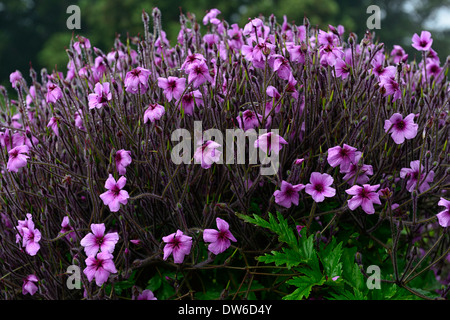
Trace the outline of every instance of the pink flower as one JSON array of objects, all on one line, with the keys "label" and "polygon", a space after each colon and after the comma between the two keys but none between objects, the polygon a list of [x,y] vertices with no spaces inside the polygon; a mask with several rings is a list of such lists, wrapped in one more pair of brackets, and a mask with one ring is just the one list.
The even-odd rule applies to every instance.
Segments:
[{"label": "pink flower", "polygon": [[336,195],[336,190],[330,187],[334,180],[330,175],[326,173],[322,174],[318,172],[312,172],[310,179],[310,183],[306,185],[305,192],[312,196],[313,200],[316,202],[320,202],[324,201],[325,197],[332,197]]},{"label": "pink flower", "polygon": [[122,176],[116,181],[110,173],[108,178],[105,183],[105,188],[109,190],[99,196],[103,201],[105,205],[108,205],[111,212],[117,212],[120,208],[120,204],[126,205],[128,200],[129,196],[128,192],[126,190],[122,190],[126,183],[126,178]]},{"label": "pink flower", "polygon": [[125,82],[124,80],[126,91],[135,94],[140,93],[142,94],[146,92],[148,88],[148,79],[151,73],[150,71],[146,69],[141,67],[138,67],[126,73]]},{"label": "pink flower", "polygon": [[138,295],[137,300],[157,300],[157,299],[154,295],[154,294],[151,290],[147,289],[144,289],[141,294]]},{"label": "pink flower", "polygon": [[356,153],[357,149],[346,144],[344,144],[343,147],[337,146],[328,149],[328,154],[327,159],[330,166],[335,167],[339,165],[341,172],[347,172],[349,169],[351,164],[356,162]]},{"label": "pink flower", "polygon": [[214,8],[210,10],[209,10],[205,16],[203,17],[203,21],[202,19],[204,25],[207,25],[211,20],[212,19],[217,18],[215,17],[221,13],[221,11],[215,8]]},{"label": "pink flower", "polygon": [[105,236],[105,227],[104,222],[100,224],[91,224],[92,233],[87,234],[79,243],[84,247],[84,250],[87,256],[95,256],[99,250],[102,252],[113,253],[115,246],[119,239],[119,236],[117,232],[107,233]]},{"label": "pink flower", "polygon": [[221,145],[211,140],[208,140],[197,148],[194,154],[194,158],[197,163],[201,163],[202,168],[207,169],[211,167],[213,163],[216,163],[220,161],[222,152],[216,149],[221,148]]},{"label": "pink flower", "polygon": [[291,68],[289,62],[290,61],[281,55],[277,54],[278,55],[273,55],[272,58],[274,58],[273,65],[273,69],[281,79],[288,80],[292,74]]},{"label": "pink flower", "polygon": [[83,48],[86,50],[91,48],[91,45],[89,39],[81,36],[78,36],[78,41],[73,44],[73,46],[77,53],[80,55],[82,54],[81,48]]},{"label": "pink flower", "polygon": [[[76,240],[76,235],[72,226],[70,226],[69,217],[67,216],[65,216],[62,221],[61,226],[60,234],[65,234],[66,232],[65,238],[69,241],[73,242],[73,244]],[[70,233],[67,233],[68,231]]]},{"label": "pink flower", "polygon": [[229,247],[231,243],[230,241],[237,242],[235,238],[229,230],[229,224],[224,220],[220,218],[216,218],[216,223],[218,230],[212,229],[205,229],[203,233],[203,238],[205,242],[210,242],[209,247],[208,245],[208,250],[214,254],[217,255],[225,251]]},{"label": "pink flower", "polygon": [[83,123],[83,119],[82,116],[83,114],[81,109],[80,109],[74,113],[74,119],[75,125],[78,129],[85,130]]},{"label": "pink flower", "polygon": [[158,78],[158,87],[159,87],[164,90],[163,92],[169,102],[174,98],[177,100],[181,97],[185,89],[186,85],[186,79],[184,78],[179,78],[171,76],[170,75],[167,79],[162,77]]},{"label": "pink flower", "polygon": [[398,113],[394,113],[390,119],[385,121],[384,129],[386,133],[390,132],[393,139],[396,144],[400,144],[404,142],[405,139],[413,139],[417,134],[418,129],[418,125],[414,123],[414,119],[415,115],[412,113],[407,116],[403,119],[402,115]]},{"label": "pink flower", "polygon": [[283,180],[281,184],[281,190],[277,190],[274,192],[275,202],[280,205],[286,208],[290,208],[292,204],[292,203],[297,206],[299,202],[299,196],[298,192],[304,189],[306,187],[302,184],[293,185]]},{"label": "pink flower", "polygon": [[207,60],[206,59],[202,54],[198,53],[193,53],[195,54],[188,55],[182,65],[180,69],[183,70],[187,71],[186,72],[191,69],[192,66],[197,63],[206,63]]},{"label": "pink flower", "polygon": [[162,238],[166,244],[163,249],[164,253],[163,259],[166,260],[173,253],[174,263],[182,263],[186,254],[187,256],[190,252],[192,244],[192,237],[187,236],[183,234],[182,230],[176,230],[178,231]]},{"label": "pink flower", "polygon": [[87,277],[90,282],[95,278],[97,286],[101,287],[103,283],[107,281],[110,274],[113,273],[117,273],[113,260],[113,255],[108,252],[101,252],[94,256],[89,256],[85,261],[87,267],[82,271]]},{"label": "pink flower", "polygon": [[245,110],[242,114],[242,118],[240,115],[236,117],[236,119],[239,125],[239,127],[245,131],[250,130],[248,129],[253,129],[259,126],[259,125],[262,120],[262,116],[250,110]]},{"label": "pink flower", "polygon": [[382,204],[379,198],[379,194],[375,191],[381,186],[379,184],[372,186],[368,184],[364,184],[363,187],[356,185],[344,191],[349,194],[354,196],[348,200],[348,205],[349,209],[353,211],[358,207],[361,206],[364,211],[368,214],[373,214],[375,211],[373,204]]},{"label": "pink flower", "polygon": [[116,168],[119,174],[121,175],[125,175],[126,173],[126,168],[132,161],[131,155],[131,151],[127,151],[123,149],[116,151],[115,159],[116,167]]},{"label": "pink flower", "polygon": [[428,51],[431,47],[433,40],[431,37],[431,33],[428,31],[422,31],[420,37],[415,33],[412,38],[412,45],[416,50],[421,51]]},{"label": "pink flower", "polygon": [[335,65],[335,69],[336,75],[337,77],[341,77],[342,79],[346,79],[350,73],[351,67],[343,60],[339,58],[338,58]]},{"label": "pink flower", "polygon": [[35,283],[36,282],[38,282],[38,278],[34,274],[30,274],[24,279],[22,289],[22,294],[26,295],[27,294],[33,295],[37,292],[38,288]]},{"label": "pink flower", "polygon": [[161,105],[154,103],[156,104],[149,104],[147,109],[144,113],[144,123],[146,123],[150,120],[151,122],[155,122],[156,120],[160,120],[162,116],[163,116],[165,112],[165,108]]},{"label": "pink flower", "polygon": [[355,176],[358,172],[358,175],[356,179],[356,184],[362,184],[366,183],[370,180],[369,179],[368,175],[373,175],[373,167],[370,165],[362,164],[360,168],[359,168],[358,164],[362,154],[361,152],[357,151],[355,154],[355,159],[354,164],[353,162],[345,172],[341,171],[341,173],[347,173],[343,176],[343,180],[348,180],[349,185],[353,185],[355,182]]},{"label": "pink flower", "polygon": [[7,165],[7,170],[13,172],[18,172],[19,169],[26,166],[28,157],[30,156],[26,155],[29,151],[29,147],[26,145],[22,145],[12,148],[8,151],[9,155],[9,159]]},{"label": "pink flower", "polygon": [[16,234],[16,244],[22,240],[22,247],[25,247],[25,252],[32,256],[36,255],[40,248],[39,242],[41,238],[41,234],[39,230],[35,228],[34,222],[32,220],[32,215],[28,213],[25,220],[19,220],[17,226],[18,234]]},{"label": "pink flower", "polygon": [[188,93],[182,96],[181,101],[178,102],[180,106],[180,110],[182,107],[185,114],[187,114],[192,115],[194,110],[194,105],[200,106],[199,105],[203,106],[204,105],[203,101],[203,97],[200,91],[199,90],[195,90],[193,91]]},{"label": "pink flower", "polygon": [[438,203],[439,206],[444,206],[445,208],[446,209],[442,211],[437,214],[437,216],[439,223],[442,227],[449,227],[450,225],[450,201],[445,199],[442,197],[441,197],[439,202]]},{"label": "pink flower", "polygon": [[99,108],[104,107],[108,106],[108,101],[112,100],[112,95],[110,91],[110,83],[106,82],[102,84],[98,82],[97,82],[94,89],[94,93],[90,93],[88,98],[89,100],[88,105],[89,103],[89,109],[95,109],[93,108],[101,109]]},{"label": "pink flower", "polygon": [[10,81],[12,85],[13,88],[16,88],[19,83],[20,85],[20,82],[23,78],[21,73],[19,72],[21,71],[16,70],[16,71],[11,73],[10,76]]},{"label": "pink flower", "polygon": [[[393,101],[394,101],[400,98],[402,93],[400,89],[400,87],[396,80],[395,81],[394,76],[389,75],[385,76],[386,75],[380,75],[379,80],[380,78],[379,84],[380,88],[384,91],[384,97],[391,95],[393,95]],[[387,69],[386,67],[385,70]]]},{"label": "pink flower", "polygon": [[283,144],[288,144],[286,140],[277,134],[275,133],[269,132],[259,136],[257,140],[253,143],[255,148],[260,148],[260,149],[268,154],[274,152],[272,153],[278,154],[281,149]]},{"label": "pink flower", "polygon": [[47,88],[46,101],[48,103],[54,103],[61,98],[62,98],[63,94],[61,88],[60,88],[55,84],[49,81],[47,84]]},{"label": "pink flower", "polygon": [[408,179],[406,187],[409,192],[413,192],[416,188],[419,178],[419,170],[420,172],[420,178],[421,178],[419,183],[418,190],[421,193],[429,189],[430,188],[429,183],[433,181],[434,177],[434,172],[435,171],[431,170],[427,173],[422,165],[421,165],[419,160],[415,160],[410,162],[410,168],[402,168],[400,171],[400,177],[403,179]]},{"label": "pink flower", "polygon": [[193,84],[194,89],[198,87],[206,81],[213,82],[213,80],[209,72],[209,70],[205,62],[195,62],[191,64],[190,65],[188,69],[187,67],[188,77],[188,82]]},{"label": "pink flower", "polygon": [[56,136],[59,136],[59,130],[58,126],[59,120],[57,117],[51,117],[48,124],[47,123],[47,127],[52,129],[52,130]]},{"label": "pink flower", "polygon": [[405,51],[401,46],[397,45],[393,45],[393,49],[394,48],[391,52],[391,55],[394,63],[404,62],[407,60],[408,56]]}]

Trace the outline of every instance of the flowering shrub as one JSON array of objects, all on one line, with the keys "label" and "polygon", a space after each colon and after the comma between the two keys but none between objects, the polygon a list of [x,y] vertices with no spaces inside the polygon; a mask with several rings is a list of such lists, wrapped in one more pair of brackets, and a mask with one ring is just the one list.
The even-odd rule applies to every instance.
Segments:
[{"label": "flowering shrub", "polygon": [[[411,38],[418,55],[410,58],[401,47],[386,48],[367,32],[360,41],[354,33],[346,35],[343,27],[312,28],[306,18],[302,25],[277,22],[274,16],[251,19],[243,28],[220,19],[220,10],[213,9],[198,23],[192,15],[180,17],[180,30],[176,44],[170,44],[161,26],[159,9],[154,9],[151,17],[143,11],[144,37],[127,38],[126,44],[117,38],[111,51],[105,54],[80,35],[70,43],[67,73],[30,70],[31,84],[27,84],[19,71],[11,73],[11,84],[18,92],[18,100],[9,99],[4,88],[0,138],[1,148],[1,215],[0,278],[2,298],[73,299],[303,299],[381,299],[446,298],[449,287],[449,174],[448,155],[450,86],[447,77],[449,59],[442,61],[432,49],[432,36],[426,31]],[[197,120],[206,129],[256,131],[276,129],[278,133],[261,131],[254,141],[246,140],[243,147],[259,149],[263,154],[279,157],[275,175],[263,175],[259,169],[267,163],[220,163],[225,149],[234,150],[234,142],[201,138],[194,152],[178,149],[172,133],[181,128],[193,134]],[[367,267],[374,265],[381,269],[382,291],[366,287]],[[69,287],[69,265],[82,269],[80,291]],[[176,163],[170,157],[179,150],[187,161]]]}]

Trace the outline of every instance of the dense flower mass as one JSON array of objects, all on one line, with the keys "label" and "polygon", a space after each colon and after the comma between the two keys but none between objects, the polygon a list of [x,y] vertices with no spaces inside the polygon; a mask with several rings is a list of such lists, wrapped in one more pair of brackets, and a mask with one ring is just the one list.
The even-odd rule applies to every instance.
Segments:
[{"label": "dense flower mass", "polygon": [[[181,14],[178,37],[170,41],[161,23],[161,12],[155,7],[150,15],[142,12],[143,32],[135,37],[116,38],[110,51],[105,53],[84,37],[75,36],[68,45],[67,72],[29,69],[30,80],[19,70],[10,73],[10,89],[18,96],[12,100],[4,87],[0,87],[0,167],[0,273],[2,298],[65,299],[129,299],[139,300],[188,299],[291,299],[418,298],[448,298],[449,272],[449,116],[450,88],[448,78],[449,59],[434,52],[432,34],[426,30],[411,37],[410,48],[398,45],[388,49],[370,30],[360,37],[341,26],[312,27],[308,19],[290,24],[287,17],[252,17],[243,25],[229,24],[214,7],[197,20],[193,14]],[[365,290],[362,271],[369,265],[381,266],[383,290]],[[73,266],[81,270],[77,291],[67,287]],[[270,175],[262,172],[269,159],[273,165]]]}]

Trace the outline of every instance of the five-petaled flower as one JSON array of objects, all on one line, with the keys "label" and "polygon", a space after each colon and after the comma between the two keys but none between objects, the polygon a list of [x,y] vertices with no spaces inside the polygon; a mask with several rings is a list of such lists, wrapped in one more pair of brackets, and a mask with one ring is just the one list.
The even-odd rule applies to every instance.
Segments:
[{"label": "five-petaled flower", "polygon": [[194,158],[196,163],[200,163],[202,168],[207,169],[211,167],[213,163],[218,163],[221,159],[222,152],[217,149],[221,147],[221,145],[213,140],[209,140],[203,143],[199,142],[200,146],[196,150],[194,154]]},{"label": "five-petaled flower", "polygon": [[286,208],[290,208],[292,204],[296,205],[296,207],[299,203],[299,191],[303,190],[306,187],[302,184],[293,185],[283,180],[281,184],[281,186],[280,190],[276,190],[273,195],[274,195],[276,203]]},{"label": "five-petaled flower", "polygon": [[236,238],[233,235],[229,230],[229,225],[226,221],[222,219],[217,217],[216,219],[216,223],[218,230],[212,229],[205,229],[203,232],[203,240],[210,243],[208,246],[208,250],[214,254],[217,255],[223,252],[230,247],[231,243],[230,241],[237,242]]},{"label": "five-petaled flower", "polygon": [[112,100],[112,94],[110,91],[110,83],[106,82],[102,84],[97,82],[94,88],[94,93],[90,93],[88,97],[89,101],[88,103],[89,107],[89,109],[93,109],[95,108],[100,109],[100,108],[108,106],[108,102]]},{"label": "five-petaled flower", "polygon": [[88,256],[85,262],[87,266],[83,271],[90,282],[95,278],[95,283],[96,281],[97,286],[101,287],[108,279],[111,273],[117,273],[117,270],[112,259],[113,259],[113,255],[108,252],[101,252],[94,256]]},{"label": "five-petaled flower", "polygon": [[372,186],[368,184],[365,184],[362,186],[355,185],[344,191],[348,194],[354,196],[348,200],[348,205],[349,209],[353,211],[358,207],[361,206],[364,211],[368,214],[373,214],[375,211],[373,204],[381,204],[380,198],[378,193],[376,192],[380,185],[374,185]]},{"label": "five-petaled flower", "polygon": [[19,169],[26,166],[27,163],[29,148],[27,145],[20,145],[13,148],[8,151],[9,157],[9,159],[7,165],[7,170],[13,172],[18,172]]},{"label": "five-petaled flower", "polygon": [[89,233],[80,241],[81,247],[82,245],[87,256],[95,256],[99,251],[104,252],[113,253],[115,246],[119,239],[119,236],[117,232],[112,232],[105,234],[105,226],[104,222],[99,224],[91,224],[91,229],[92,233]]},{"label": "five-petaled flower", "polygon": [[192,237],[184,235],[181,230],[176,230],[178,231],[162,238],[166,244],[163,249],[164,253],[163,259],[166,260],[172,254],[174,259],[174,263],[178,263],[179,264],[183,262],[185,256],[189,254],[191,249],[192,243]]},{"label": "five-petaled flower", "polygon": [[336,189],[332,188],[331,186],[335,180],[328,174],[324,173],[322,174],[318,172],[313,172],[310,177],[310,183],[305,186],[305,192],[312,196],[313,200],[316,202],[320,202],[324,201],[325,197],[333,197],[336,193]]},{"label": "five-petaled flower", "polygon": [[23,281],[22,290],[22,294],[24,295],[28,294],[33,295],[37,292],[38,288],[36,284],[34,283],[39,281],[36,275],[32,274],[29,274]]},{"label": "five-petaled flower", "polygon": [[431,33],[428,31],[422,31],[420,35],[420,36],[416,33],[413,35],[412,40],[412,45],[416,50],[421,51],[428,51],[431,47],[433,40],[431,37]]},{"label": "five-petaled flower", "polygon": [[101,194],[100,197],[105,205],[108,205],[111,212],[117,212],[120,208],[120,204],[126,205],[128,201],[129,195],[126,190],[122,190],[126,183],[126,177],[122,176],[116,181],[110,173],[108,178],[105,183],[105,188],[109,190]]},{"label": "five-petaled flower", "polygon": [[127,72],[124,83],[125,85],[126,91],[135,94],[139,93],[141,94],[145,93],[148,89],[148,81],[151,71],[141,67],[137,67],[129,72]]},{"label": "five-petaled flower", "polygon": [[413,192],[417,188],[420,194],[430,188],[429,183],[433,181],[434,177],[434,171],[430,169],[427,173],[426,168],[421,165],[419,160],[415,160],[410,162],[410,168],[402,168],[400,171],[400,177],[403,179],[407,179],[406,187],[409,192]]},{"label": "five-petaled flower", "polygon": [[156,103],[152,104],[149,104],[148,107],[144,113],[144,123],[147,123],[150,119],[150,122],[154,122],[161,119],[165,112],[165,108],[163,106]]},{"label": "five-petaled flower", "polygon": [[400,113],[394,113],[389,120],[385,120],[384,129],[386,133],[390,133],[392,138],[396,144],[400,144],[404,142],[405,139],[413,139],[417,134],[418,129],[418,125],[414,123],[415,115],[411,113],[407,116],[404,119]]}]

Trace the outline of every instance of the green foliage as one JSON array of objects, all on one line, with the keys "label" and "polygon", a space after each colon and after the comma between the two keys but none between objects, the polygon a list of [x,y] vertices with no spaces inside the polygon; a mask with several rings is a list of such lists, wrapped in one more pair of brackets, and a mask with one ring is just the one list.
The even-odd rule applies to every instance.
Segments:
[{"label": "green foliage", "polygon": [[268,264],[273,264],[277,267],[284,267],[296,273],[285,282],[290,286],[283,300],[298,300],[312,298],[321,298],[333,300],[406,300],[420,299],[415,295],[393,283],[382,283],[379,289],[370,289],[361,268],[355,261],[356,247],[347,247],[344,242],[340,241],[335,237],[328,243],[322,242],[318,243],[314,234],[308,235],[305,227],[298,233],[295,226],[289,225],[287,220],[283,217],[281,213],[277,212],[276,216],[269,212],[267,220],[255,214],[251,216],[237,214],[241,219],[276,234],[281,245],[278,250],[274,250],[256,258],[261,262]]}]

